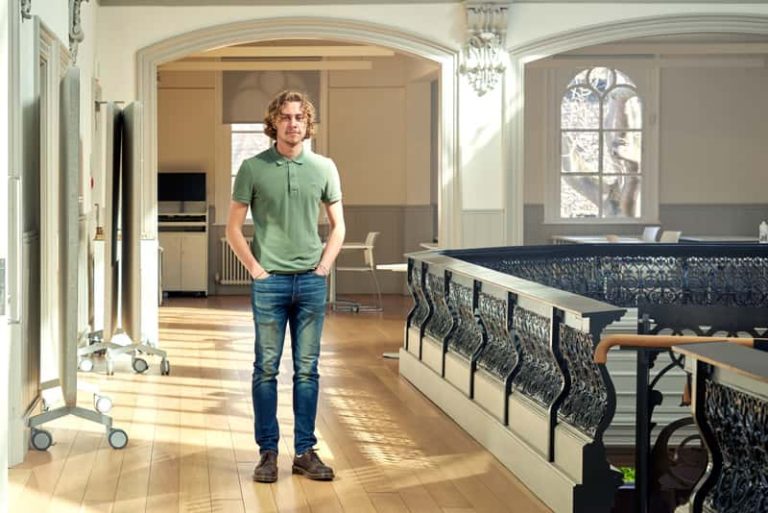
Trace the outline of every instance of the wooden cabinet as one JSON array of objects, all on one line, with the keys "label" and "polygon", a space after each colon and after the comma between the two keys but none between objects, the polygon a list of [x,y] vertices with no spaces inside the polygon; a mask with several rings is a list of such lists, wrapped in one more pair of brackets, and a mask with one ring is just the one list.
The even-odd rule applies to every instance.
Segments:
[{"label": "wooden cabinet", "polygon": [[198,292],[207,295],[208,291],[208,236],[206,223],[202,222],[200,226],[192,226],[182,221],[175,223],[171,222],[160,222],[159,242],[162,249],[162,285],[163,291],[174,292]]}]

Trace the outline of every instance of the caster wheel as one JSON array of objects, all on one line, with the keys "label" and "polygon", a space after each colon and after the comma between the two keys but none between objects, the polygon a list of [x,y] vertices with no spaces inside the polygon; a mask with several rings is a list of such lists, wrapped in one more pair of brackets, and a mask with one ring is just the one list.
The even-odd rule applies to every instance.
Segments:
[{"label": "caster wheel", "polygon": [[108,359],[106,363],[106,375],[110,376],[114,374],[114,362],[110,359]]},{"label": "caster wheel", "polygon": [[85,358],[79,361],[78,368],[79,370],[85,372],[91,372],[93,369],[93,365],[94,367],[93,361],[89,358]]},{"label": "caster wheel", "polygon": [[103,414],[108,413],[112,408],[113,404],[111,399],[107,396],[98,395],[94,395],[94,406],[97,411]]},{"label": "caster wheel", "polygon": [[125,448],[128,442],[128,435],[123,429],[114,428],[109,430],[108,437],[108,442],[113,449],[121,449]]},{"label": "caster wheel", "polygon": [[30,443],[33,448],[39,451],[45,451],[51,446],[53,441],[52,436],[48,431],[35,429],[33,428],[31,431]]},{"label": "caster wheel", "polygon": [[137,373],[143,373],[147,371],[149,367],[147,361],[142,358],[137,357],[132,359],[132,366],[133,370]]},{"label": "caster wheel", "polygon": [[170,373],[170,364],[168,360],[164,358],[161,362],[161,375],[169,375]]}]

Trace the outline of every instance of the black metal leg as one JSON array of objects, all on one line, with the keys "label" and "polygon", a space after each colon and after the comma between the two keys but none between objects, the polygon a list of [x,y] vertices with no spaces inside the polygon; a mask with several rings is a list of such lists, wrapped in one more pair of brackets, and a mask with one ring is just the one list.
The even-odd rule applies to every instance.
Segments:
[{"label": "black metal leg", "polygon": [[650,418],[649,361],[648,352],[639,348],[637,352],[636,384],[635,459],[635,513],[648,513],[649,485],[650,474],[649,470],[650,450]]}]

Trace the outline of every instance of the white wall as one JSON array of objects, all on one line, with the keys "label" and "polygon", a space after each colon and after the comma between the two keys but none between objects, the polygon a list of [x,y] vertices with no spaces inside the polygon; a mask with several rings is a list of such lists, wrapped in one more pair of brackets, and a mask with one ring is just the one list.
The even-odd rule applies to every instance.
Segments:
[{"label": "white wall", "polygon": [[100,11],[98,36],[100,68],[105,92],[108,97],[130,99],[135,97],[135,55],[138,50],[173,36],[208,27],[252,19],[283,18],[319,18],[358,21],[381,25],[416,34],[423,38],[458,49],[463,36],[463,7],[457,4],[419,4],[415,5],[369,5],[352,7],[348,5],[274,6],[147,7],[105,7]]},{"label": "white wall", "polygon": [[768,68],[711,67],[687,68],[664,68],[661,74],[660,145],[660,202],[664,204],[712,204],[765,203],[766,177],[768,173],[768,145],[765,138],[768,133]]}]

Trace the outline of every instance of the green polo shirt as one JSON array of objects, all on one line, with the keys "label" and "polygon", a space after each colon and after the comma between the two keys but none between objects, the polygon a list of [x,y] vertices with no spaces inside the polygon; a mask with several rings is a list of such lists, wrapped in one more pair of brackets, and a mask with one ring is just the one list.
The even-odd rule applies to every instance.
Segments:
[{"label": "green polo shirt", "polygon": [[317,226],[320,203],[332,203],[340,200],[342,196],[337,168],[332,160],[305,149],[299,156],[292,160],[279,154],[274,145],[269,149],[242,162],[236,177],[232,196],[234,201],[250,205],[254,227],[254,236],[251,248],[255,257],[267,271],[289,272],[315,269],[320,259],[323,246],[318,233]]}]

